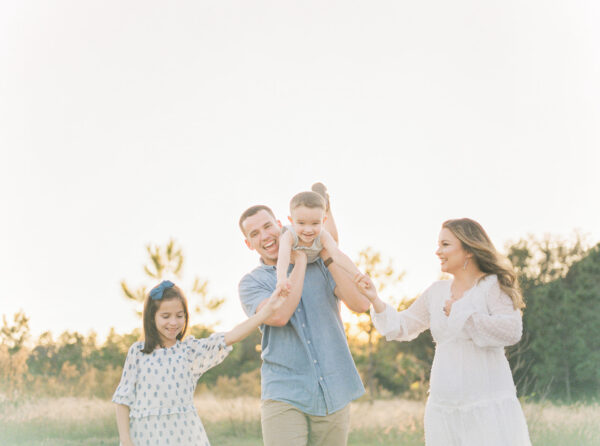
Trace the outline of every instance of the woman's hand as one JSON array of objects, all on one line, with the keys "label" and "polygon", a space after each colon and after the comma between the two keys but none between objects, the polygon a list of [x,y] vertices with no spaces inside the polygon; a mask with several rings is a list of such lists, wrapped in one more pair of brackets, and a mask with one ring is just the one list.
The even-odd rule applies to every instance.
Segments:
[{"label": "woman's hand", "polygon": [[378,298],[377,293],[374,284],[369,276],[361,273],[355,275],[354,282],[357,287],[362,294],[372,303]]},{"label": "woman's hand", "polygon": [[446,316],[449,317],[449,316],[451,312],[452,305],[457,301],[455,300],[451,298],[451,299],[445,301],[444,309],[443,310]]}]

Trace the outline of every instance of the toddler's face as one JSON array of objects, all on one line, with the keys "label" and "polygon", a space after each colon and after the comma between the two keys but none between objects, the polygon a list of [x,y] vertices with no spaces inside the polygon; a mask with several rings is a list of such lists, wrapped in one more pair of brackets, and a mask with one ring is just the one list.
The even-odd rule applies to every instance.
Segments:
[{"label": "toddler's face", "polygon": [[299,206],[292,211],[291,220],[293,228],[301,241],[305,243],[312,243],[321,232],[324,219],[324,211],[320,208],[310,208],[303,206]]}]

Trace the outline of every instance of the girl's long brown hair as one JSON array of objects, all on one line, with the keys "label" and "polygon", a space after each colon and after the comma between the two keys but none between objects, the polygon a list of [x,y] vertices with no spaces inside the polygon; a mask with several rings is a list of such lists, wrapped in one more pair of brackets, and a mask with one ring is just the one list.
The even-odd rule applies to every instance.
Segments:
[{"label": "girl's long brown hair", "polygon": [[143,314],[144,344],[143,353],[152,353],[157,346],[164,347],[161,342],[159,333],[156,326],[155,317],[162,301],[176,299],[180,301],[184,309],[185,317],[185,323],[181,332],[177,335],[176,339],[180,340],[184,337],[187,330],[189,319],[189,313],[186,298],[180,289],[175,284],[173,287],[165,289],[163,292],[162,298],[158,300],[154,300],[147,296],[144,306]]},{"label": "girl's long brown hair", "polygon": [[494,274],[497,276],[500,288],[511,298],[515,309],[523,309],[525,305],[516,274],[509,260],[497,252],[489,237],[481,225],[475,221],[467,218],[446,220],[441,226],[451,231],[460,241],[464,249],[473,254],[473,258],[480,270],[487,275]]}]

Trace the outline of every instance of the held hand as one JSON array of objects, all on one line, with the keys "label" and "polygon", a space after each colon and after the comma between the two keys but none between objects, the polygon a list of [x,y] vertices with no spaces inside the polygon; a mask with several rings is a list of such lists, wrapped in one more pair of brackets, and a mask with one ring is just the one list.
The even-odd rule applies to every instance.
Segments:
[{"label": "held hand", "polygon": [[288,277],[278,282],[276,286],[276,289],[273,295],[278,294],[286,298],[289,294],[291,289],[291,283]]},{"label": "held hand", "polygon": [[377,292],[371,278],[367,275],[360,273],[354,277],[354,282],[358,289],[369,301],[373,303],[377,298]]},{"label": "held hand", "polygon": [[268,313],[272,314],[278,309],[279,309],[284,302],[289,293],[289,289],[290,288],[286,289],[282,286],[277,286],[275,290],[268,300],[264,307],[267,308]]}]

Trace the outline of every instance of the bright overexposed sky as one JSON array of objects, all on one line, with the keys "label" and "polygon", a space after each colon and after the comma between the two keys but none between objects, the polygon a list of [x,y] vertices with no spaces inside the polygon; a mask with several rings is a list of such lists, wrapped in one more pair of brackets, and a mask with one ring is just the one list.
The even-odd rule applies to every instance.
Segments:
[{"label": "bright overexposed sky", "polygon": [[499,248],[528,234],[568,234],[578,228],[594,242],[600,240],[600,213],[597,204],[600,187],[600,3],[593,1],[548,2],[543,0],[494,2],[468,1],[146,1],[6,1],[0,6],[0,316],[25,310],[33,333],[94,330],[103,336],[112,325],[121,333],[139,325],[130,305],[121,295],[119,282],[152,285],[144,279],[145,245],[176,239],[186,254],[183,288],[189,287],[195,275],[209,280],[211,294],[227,297],[220,324],[227,329],[244,318],[237,296],[237,283],[259,260],[244,244],[237,223],[240,213],[251,204],[268,203],[284,221],[290,197],[319,180],[329,186],[342,249],[352,257],[370,245],[407,273],[397,293],[412,297],[439,276],[438,262],[434,255],[440,223],[449,218],[469,216],[481,222]]}]

